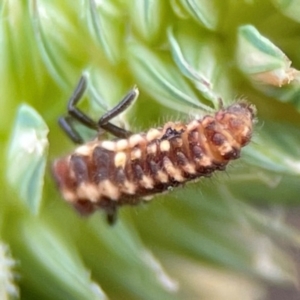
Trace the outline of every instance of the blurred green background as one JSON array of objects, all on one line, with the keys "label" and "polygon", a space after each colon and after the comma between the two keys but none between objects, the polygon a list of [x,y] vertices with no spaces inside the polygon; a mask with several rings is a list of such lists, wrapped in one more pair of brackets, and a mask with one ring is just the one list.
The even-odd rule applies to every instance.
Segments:
[{"label": "blurred green background", "polygon": [[[274,0],[266,1],[246,0],[168,0],[114,0],[110,1],[90,0],[26,0],[1,0],[0,5],[1,12],[0,41],[0,139],[2,171],[0,181],[0,299],[158,299],[298,299],[299,293],[296,287],[299,282],[297,260],[292,254],[299,252],[300,238],[298,229],[300,161],[299,75],[297,69],[300,64],[300,0]],[[136,132],[163,124],[167,120],[185,120],[217,110],[220,97],[226,105],[242,97],[255,104],[259,112],[252,143],[243,150],[241,159],[232,163],[226,171],[156,198],[148,204],[121,209],[118,222],[113,228],[108,226],[102,213],[98,212],[89,218],[82,218],[62,200],[50,174],[51,161],[73,150],[74,146],[57,125],[57,119],[66,112],[67,101],[83,71],[89,78],[89,88],[80,107],[95,119],[117,103],[135,83],[140,89],[140,98],[124,116],[114,121]]]}]

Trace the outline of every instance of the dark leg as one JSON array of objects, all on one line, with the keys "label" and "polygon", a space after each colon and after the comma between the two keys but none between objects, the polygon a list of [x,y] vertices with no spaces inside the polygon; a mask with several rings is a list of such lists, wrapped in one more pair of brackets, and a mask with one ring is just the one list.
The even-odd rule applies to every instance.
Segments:
[{"label": "dark leg", "polygon": [[112,119],[127,109],[137,97],[138,95],[138,91],[135,87],[121,100],[122,101],[113,108],[107,112],[100,118],[98,122],[98,126],[104,129],[114,135],[118,137],[125,138],[127,137],[132,133],[126,130],[116,126],[109,122]]},{"label": "dark leg", "polygon": [[61,117],[58,122],[60,126],[74,143],[78,144],[82,144],[84,141],[80,135],[75,129],[73,125],[73,121],[76,120],[83,124],[89,128],[93,129],[98,130],[98,126],[96,122],[95,122],[77,108],[76,109],[76,105],[82,97],[86,89],[87,85],[86,77],[82,76],[79,81],[75,90],[70,98],[68,102],[68,116]]},{"label": "dark leg", "polygon": [[76,105],[82,97],[86,89],[87,85],[86,77],[82,76],[81,77],[74,92],[70,98],[68,102],[68,111],[69,115],[73,117],[75,119],[89,128],[97,130],[98,126],[96,122],[95,122],[91,119],[85,114],[76,107]]},{"label": "dark leg", "polygon": [[67,116],[59,118],[58,122],[60,126],[62,129],[74,143],[79,144],[83,144],[84,141],[80,135],[75,129],[72,122],[75,119],[71,119],[73,118],[69,116]]},{"label": "dark leg", "polygon": [[129,137],[132,133],[133,132],[128,131],[113,124],[109,122],[110,123],[104,124],[101,127],[101,128],[115,136],[119,138],[125,138]]},{"label": "dark leg", "polygon": [[107,223],[111,226],[115,224],[117,220],[117,210],[116,206],[111,207],[109,210],[106,210],[106,215]]},{"label": "dark leg", "polygon": [[75,129],[73,125],[73,121],[76,120],[87,127],[98,131],[98,133],[103,129],[117,137],[121,138],[125,138],[132,134],[131,132],[121,128],[109,122],[113,118],[127,109],[136,98],[138,94],[138,90],[134,87],[121,101],[121,102],[109,111],[104,114],[99,120],[98,123],[94,121],[79,109],[76,106],[76,105],[82,97],[86,89],[87,85],[87,81],[85,76],[81,76],[75,90],[69,100],[67,108],[69,116],[61,117],[59,120],[59,124],[60,126],[74,143],[81,144],[84,142],[81,136]]}]

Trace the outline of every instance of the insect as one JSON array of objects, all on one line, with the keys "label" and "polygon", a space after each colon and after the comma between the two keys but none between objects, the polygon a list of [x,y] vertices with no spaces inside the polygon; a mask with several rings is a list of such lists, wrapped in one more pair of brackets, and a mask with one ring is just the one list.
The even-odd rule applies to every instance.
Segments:
[{"label": "insect", "polygon": [[[223,170],[230,161],[238,158],[242,147],[248,144],[251,139],[256,111],[254,106],[244,101],[239,101],[226,108],[222,108],[213,115],[207,115],[200,119],[194,119],[189,122],[168,122],[159,128],[152,128],[145,132],[134,134],[111,123],[113,118],[128,108],[138,96],[138,88],[133,88],[115,107],[108,111],[96,122],[78,109],[76,105],[82,97],[87,85],[87,80],[83,75],[68,103],[68,115],[59,119],[59,123],[62,128],[74,142],[81,145],[76,148],[74,152],[55,161],[52,168],[53,174],[62,195],[65,200],[70,203],[83,215],[88,215],[98,209],[105,210],[109,224],[114,224],[118,207],[125,205],[135,205],[146,200],[151,196],[164,192],[170,189],[203,176],[207,177],[217,170]],[[93,140],[84,144],[82,138],[73,125],[74,119],[88,127],[97,131],[99,135]],[[104,140],[100,137],[105,130],[117,138],[110,140]]]}]

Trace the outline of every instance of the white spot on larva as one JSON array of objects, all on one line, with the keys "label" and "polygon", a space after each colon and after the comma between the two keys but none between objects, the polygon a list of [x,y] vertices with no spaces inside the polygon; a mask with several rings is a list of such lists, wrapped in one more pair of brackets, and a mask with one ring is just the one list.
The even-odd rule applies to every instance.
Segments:
[{"label": "white spot on larva", "polygon": [[130,136],[128,140],[129,144],[130,147],[132,148],[139,144],[144,143],[145,141],[144,137],[140,134],[135,134],[131,136]]},{"label": "white spot on larva", "polygon": [[92,145],[87,144],[85,145],[79,146],[79,147],[75,149],[74,153],[77,154],[85,156],[89,156],[92,152],[94,148]]},{"label": "white spot on larva", "polygon": [[248,136],[249,136],[249,134],[251,131],[249,127],[245,126],[244,130],[241,132],[241,136],[245,137]]},{"label": "white spot on larva", "polygon": [[115,154],[114,161],[115,167],[119,167],[124,168],[126,164],[127,157],[126,153],[122,152],[118,152]]},{"label": "white spot on larva", "polygon": [[115,151],[116,147],[116,143],[113,141],[102,141],[101,146],[103,148],[110,151]]},{"label": "white spot on larva", "polygon": [[219,147],[219,151],[221,156],[225,155],[225,154],[230,152],[231,150],[232,152],[232,146],[229,144],[231,143],[225,142],[220,146]]},{"label": "white spot on larva", "polygon": [[122,139],[117,141],[116,142],[116,151],[122,151],[128,148],[128,141],[126,139]]},{"label": "white spot on larva", "polygon": [[121,187],[121,191],[127,194],[134,195],[136,191],[136,184],[134,184],[134,183],[127,180],[123,183],[123,186]]},{"label": "white spot on larva", "polygon": [[139,181],[142,186],[147,189],[152,189],[153,187],[153,185],[154,183],[152,178],[148,176],[144,175],[143,175],[142,179]]},{"label": "white spot on larva", "polygon": [[169,175],[169,176],[174,178],[176,181],[181,182],[185,180],[185,179],[182,175],[182,173],[180,169],[176,168],[168,157],[164,157],[163,162],[164,167],[166,171]]},{"label": "white spot on larva", "polygon": [[112,200],[118,200],[120,195],[120,192],[117,186],[116,186],[109,180],[103,180],[105,181],[101,181],[98,186],[99,188],[100,194],[103,195]]},{"label": "white spot on larva", "polygon": [[155,128],[152,128],[147,132],[146,137],[147,141],[150,142],[154,140],[155,139],[159,138],[161,135],[161,131],[159,131],[159,130]]},{"label": "white spot on larva", "polygon": [[137,148],[135,149],[133,149],[131,153],[131,160],[140,159],[142,155],[141,149]]},{"label": "white spot on larva", "polygon": [[204,167],[211,166],[212,162],[211,163],[211,158],[209,156],[205,155],[204,154],[201,158],[201,159],[198,160],[199,164],[200,165]]},{"label": "white spot on larva", "polygon": [[92,202],[97,202],[100,196],[98,187],[96,185],[89,183],[83,183],[79,185],[76,192],[77,193],[77,197],[80,198],[87,199]]},{"label": "white spot on larva", "polygon": [[168,175],[164,172],[160,170],[159,170],[156,176],[157,179],[162,183],[167,183],[168,181]]},{"label": "white spot on larva", "polygon": [[161,152],[168,152],[170,149],[170,144],[168,140],[163,140],[160,144],[160,148]]},{"label": "white spot on larva", "polygon": [[188,164],[182,166],[182,169],[186,172],[190,174],[194,174],[196,173],[195,166],[192,164],[188,163]]},{"label": "white spot on larva", "polygon": [[157,150],[157,145],[156,143],[152,143],[148,145],[147,148],[147,154],[156,154]]},{"label": "white spot on larva", "polygon": [[63,196],[63,197],[67,202],[71,202],[71,203],[76,201],[77,199],[77,195],[72,191],[68,189],[62,189],[61,192]]}]

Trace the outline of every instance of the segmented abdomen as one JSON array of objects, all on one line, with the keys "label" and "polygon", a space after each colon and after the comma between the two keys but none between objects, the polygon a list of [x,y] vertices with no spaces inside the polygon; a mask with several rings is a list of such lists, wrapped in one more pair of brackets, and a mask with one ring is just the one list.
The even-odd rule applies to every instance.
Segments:
[{"label": "segmented abdomen", "polygon": [[223,170],[230,160],[238,158],[242,147],[250,141],[255,113],[254,107],[245,102],[239,102],[217,112],[214,116],[206,116],[200,120],[195,119],[186,124],[178,122],[168,122],[162,128],[152,129],[144,133],[135,134],[126,139],[107,141],[95,140],[77,148],[73,154],[57,160],[53,166],[54,176],[65,200],[72,203],[81,213],[90,213],[99,207],[108,210],[112,207],[127,204],[136,204],[146,197],[166,191],[171,188],[202,176],[209,176],[216,170]]}]

